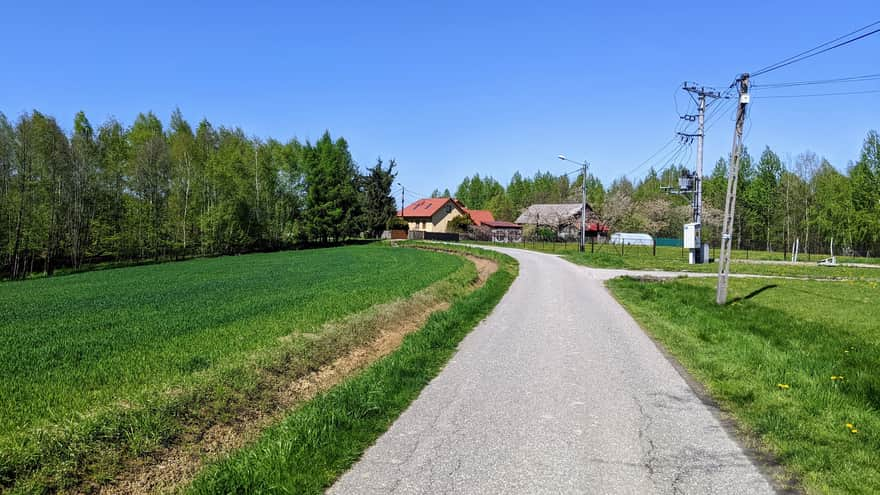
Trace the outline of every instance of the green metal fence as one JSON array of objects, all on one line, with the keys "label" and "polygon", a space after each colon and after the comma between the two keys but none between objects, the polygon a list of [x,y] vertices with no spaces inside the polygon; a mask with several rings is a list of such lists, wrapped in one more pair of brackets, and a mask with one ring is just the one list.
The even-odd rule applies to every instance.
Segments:
[{"label": "green metal fence", "polygon": [[674,238],[659,238],[659,237],[655,239],[656,246],[679,247],[683,247],[683,240]]}]

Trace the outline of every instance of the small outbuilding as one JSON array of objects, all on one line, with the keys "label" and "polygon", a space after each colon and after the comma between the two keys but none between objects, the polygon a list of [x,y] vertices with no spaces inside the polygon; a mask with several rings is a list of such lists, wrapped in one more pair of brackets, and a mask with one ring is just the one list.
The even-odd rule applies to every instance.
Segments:
[{"label": "small outbuilding", "polygon": [[622,245],[653,246],[654,242],[654,238],[650,235],[645,233],[615,233],[611,235],[609,242],[616,245]]},{"label": "small outbuilding", "polygon": [[522,226],[511,222],[493,220],[493,221],[484,222],[482,226],[491,230],[491,238],[493,242],[503,243],[520,242],[522,241]]}]

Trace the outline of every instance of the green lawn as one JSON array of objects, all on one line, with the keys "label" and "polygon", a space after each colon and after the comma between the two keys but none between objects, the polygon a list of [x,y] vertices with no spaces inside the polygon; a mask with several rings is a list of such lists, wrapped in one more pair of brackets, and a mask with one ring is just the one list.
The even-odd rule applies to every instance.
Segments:
[{"label": "green lawn", "polygon": [[[225,387],[236,387],[235,381],[246,379],[237,370],[252,360],[254,355],[277,346],[279,336],[320,330],[322,324],[409,295],[459,271],[466,264],[459,256],[375,245],[217,258],[120,269],[0,284],[0,372],[4,378],[0,383],[0,488],[49,462],[78,463],[80,458],[67,459],[62,451],[88,447],[74,446],[74,436],[86,444],[102,440],[127,442],[133,451],[172,422],[167,419],[182,412],[167,406],[186,391],[214,381]],[[131,415],[140,409],[152,410],[157,414]]]},{"label": "green lawn", "polygon": [[770,279],[733,279],[730,286],[731,303],[725,306],[714,305],[714,279],[679,279],[663,282],[648,282],[625,278],[608,281],[609,288],[639,322],[680,361],[739,422],[800,479],[811,493],[877,493],[880,489],[880,365],[880,289],[877,282],[863,281],[829,282]]}]

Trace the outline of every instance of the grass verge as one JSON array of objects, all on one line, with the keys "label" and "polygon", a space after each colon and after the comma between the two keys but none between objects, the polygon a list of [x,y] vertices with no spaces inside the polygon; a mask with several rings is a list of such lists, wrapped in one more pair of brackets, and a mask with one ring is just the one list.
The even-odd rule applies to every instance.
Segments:
[{"label": "grass verge", "polygon": [[512,258],[498,253],[463,247],[453,247],[422,243],[405,243],[410,246],[454,250],[492,259],[499,263],[499,269],[491,275],[483,286],[454,300],[449,310],[432,314],[422,329],[407,336],[398,350],[370,366],[361,373],[306,403],[277,425],[267,430],[255,443],[208,467],[189,487],[188,492],[197,494],[222,493],[320,493],[353,464],[419,394],[422,389],[442,368],[455,351],[461,339],[494,308],[516,276],[519,265]]},{"label": "grass verge", "polygon": [[664,282],[622,278],[607,282],[613,294],[657,341],[687,368],[727,410],[734,415],[745,432],[779,460],[811,493],[877,493],[880,489],[880,382],[875,371],[880,367],[880,337],[876,323],[880,317],[880,290],[877,283],[860,281],[829,282],[776,279],[735,279],[730,282],[731,303],[722,307],[714,304],[714,280],[680,279]]},{"label": "grass verge", "polygon": [[[625,246],[622,255],[619,246],[607,244],[596,244],[593,248],[588,244],[585,253],[579,253],[577,243],[553,243],[529,242],[505,244],[504,247],[518,248],[559,255],[574,263],[596,268],[673,271],[697,273],[716,273],[719,267],[716,263],[693,265],[689,264],[687,251],[677,247],[660,246],[656,248],[656,256],[651,246]],[[815,262],[783,263],[768,263],[768,261],[779,260],[780,253],[733,251],[731,273],[805,278],[880,280],[880,268],[873,268],[842,266],[832,267],[818,266]],[[872,263],[875,259],[853,259],[855,261]],[[839,256],[838,261],[843,262],[843,258]],[[815,254],[813,259],[819,259]]]}]

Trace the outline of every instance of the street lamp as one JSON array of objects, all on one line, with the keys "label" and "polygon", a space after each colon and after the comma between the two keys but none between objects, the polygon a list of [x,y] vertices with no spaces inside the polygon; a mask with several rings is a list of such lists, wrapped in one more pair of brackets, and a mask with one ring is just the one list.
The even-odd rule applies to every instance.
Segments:
[{"label": "street lamp", "polygon": [[558,159],[581,165],[582,169],[582,195],[581,228],[581,234],[580,238],[579,251],[584,252],[585,250],[585,240],[586,218],[586,176],[588,164],[586,160],[581,163],[567,158],[565,155],[559,154]]}]

